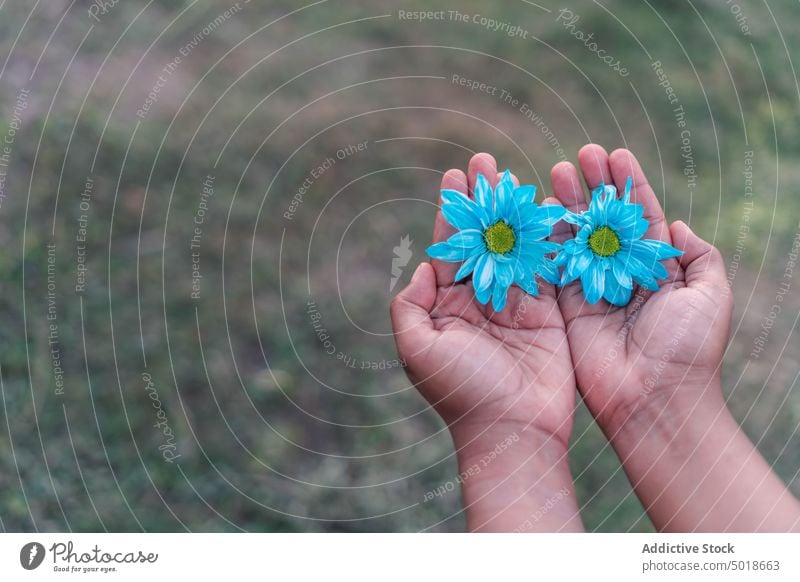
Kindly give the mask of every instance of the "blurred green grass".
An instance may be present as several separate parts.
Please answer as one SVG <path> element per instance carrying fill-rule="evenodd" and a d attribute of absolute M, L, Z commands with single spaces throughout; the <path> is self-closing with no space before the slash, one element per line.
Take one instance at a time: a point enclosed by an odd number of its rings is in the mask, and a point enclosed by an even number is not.
<path fill-rule="evenodd" d="M 395 359 L 387 312 L 392 248 L 408 233 L 415 255 L 400 284 L 404 284 L 429 239 L 440 172 L 465 165 L 472 151 L 488 151 L 547 194 L 549 169 L 560 158 L 537 127 L 499 99 L 451 84 L 453 73 L 503 88 L 542 117 L 570 159 L 587 140 L 637 152 L 671 219 L 681 218 L 732 257 L 744 210 L 742 174 L 745 152 L 752 149 L 757 188 L 746 243 L 733 281 L 738 307 L 725 372 L 732 410 L 782 477 L 792 479 L 800 462 L 800 404 L 789 395 L 800 358 L 796 340 L 779 350 L 794 328 L 792 318 L 781 318 L 773 328 L 769 353 L 750 361 L 747 356 L 781 279 L 799 215 L 800 139 L 797 120 L 798 11 L 784 3 L 739 2 L 754 33 L 744 37 L 726 6 L 714 2 L 576 3 L 580 29 L 593 32 L 599 45 L 623 60 L 631 76 L 617 76 L 557 21 L 558 4 L 511 2 L 495 7 L 474 0 L 440 6 L 520 24 L 532 37 L 525 41 L 459 22 L 399 22 L 396 3 L 329 2 L 303 9 L 260 31 L 269 22 L 299 8 L 295 2 L 252 3 L 219 27 L 184 59 L 144 121 L 134 115 L 161 70 L 201 28 L 231 5 L 206 2 L 121 2 L 83 39 L 90 23 L 81 9 L 70 14 L 42 52 L 68 2 L 53 2 L 34 13 L 16 42 L 29 8 L 20 2 L 2 7 L 0 56 L 13 52 L 0 82 L 0 136 L 5 134 L 18 89 L 30 85 L 33 95 L 14 154 L 0 232 L 0 295 L 4 429 L 0 433 L 0 519 L 5 530 L 110 530 L 399 531 L 464 529 L 457 492 L 427 504 L 423 494 L 456 476 L 452 446 L 443 426 L 398 370 L 367 372 L 351 369 L 325 354 L 306 313 L 309 290 L 338 349 L 360 360 Z M 580 407 L 571 458 L 587 529 L 646 532 L 651 527 L 601 432 Z M 58 242 L 58 319 L 67 385 L 64 397 L 54 398 L 45 315 L 46 250 L 49 240 Z M 77 200 L 88 174 L 97 181 L 90 213 L 88 256 L 90 286 L 80 299 L 72 291 Z M 192 301 L 188 245 L 202 182 L 212 172 L 217 186 L 202 237 L 202 301 Z M 159 437 L 141 380 L 146 361 L 183 454 L 179 465 L 166 464 L 158 453 Z M 685 110 L 698 177 L 696 188 L 687 188 L 679 127 L 651 66 L 660 60 Z M 346 145 L 367 140 L 367 151 L 347 157 L 315 181 L 291 222 L 282 217 L 308 171 Z M 428 2 L 403 1 L 403 10 L 429 9 Z M 783 313 L 798 313 L 796 292 Z M 52 235 L 55 191 L 60 201 Z M 35 78 L 26 80 L 41 53 Z"/>

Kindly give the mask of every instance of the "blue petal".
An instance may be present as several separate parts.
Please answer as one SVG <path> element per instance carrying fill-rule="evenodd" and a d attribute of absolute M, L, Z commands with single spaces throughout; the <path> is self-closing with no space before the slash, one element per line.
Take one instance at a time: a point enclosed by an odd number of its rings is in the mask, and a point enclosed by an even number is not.
<path fill-rule="evenodd" d="M 523 260 L 517 260 L 514 264 L 514 282 L 518 283 L 521 286 L 529 277 L 533 275 L 532 267 L 531 263 Z"/>
<path fill-rule="evenodd" d="M 538 273 L 544 280 L 551 284 L 557 284 L 559 281 L 559 274 L 557 265 L 553 260 L 545 258 L 539 264 Z"/>
<path fill-rule="evenodd" d="M 602 265 L 597 261 L 593 261 L 587 269 L 580 275 L 584 295 L 588 303 L 593 304 L 597 303 L 602 296 L 604 291 L 605 275 Z"/>
<path fill-rule="evenodd" d="M 514 282 L 518 284 L 526 293 L 534 295 L 538 294 L 538 287 L 535 278 L 535 268 L 539 264 L 523 260 L 520 260 L 515 263 L 514 276 Z"/>
<path fill-rule="evenodd" d="M 456 190 L 450 189 L 441 189 L 440 192 L 442 199 L 445 203 L 454 204 L 460 204 L 465 203 L 470 204 L 474 204 L 474 202 L 468 198 L 469 197 L 465 194 Z"/>
<path fill-rule="evenodd" d="M 580 277 L 581 273 L 576 270 L 571 268 L 573 264 L 571 261 L 567 266 L 567 267 L 562 273 L 559 285 L 563 287 L 571 283 Z"/>
<path fill-rule="evenodd" d="M 647 231 L 649 227 L 649 223 L 646 219 L 642 218 L 637 220 L 635 226 L 627 233 L 627 237 L 632 240 L 640 239 Z"/>
<path fill-rule="evenodd" d="M 492 189 L 486 177 L 479 173 L 477 176 L 476 184 L 474 190 L 476 202 L 486 211 L 490 219 L 495 216 L 492 198 Z"/>
<path fill-rule="evenodd" d="M 539 221 L 552 227 L 554 225 L 558 222 L 563 219 L 567 212 L 564 206 L 553 204 L 547 204 L 538 207 L 537 214 L 539 217 Z"/>
<path fill-rule="evenodd" d="M 588 244 L 588 240 L 591 235 L 593 231 L 592 226 L 587 224 L 580 229 L 576 235 L 574 241 L 579 245 L 584 246 Z"/>
<path fill-rule="evenodd" d="M 493 301 L 493 306 L 496 312 L 502 310 L 505 305 L 508 290 L 513 281 L 514 271 L 514 264 L 510 263 L 500 263 L 496 264 L 495 273 L 495 282 L 492 295 Z"/>
<path fill-rule="evenodd" d="M 488 302 L 491 295 L 492 288 L 493 287 L 489 286 L 485 289 L 481 290 L 475 289 L 475 297 L 481 304 L 486 305 Z M 473 280 L 473 288 L 474 286 L 474 278 Z"/>
<path fill-rule="evenodd" d="M 518 226 L 517 228 L 522 235 L 529 240 L 540 240 L 548 237 L 552 232 L 552 227 L 536 222 L 531 222 L 524 226 Z"/>
<path fill-rule="evenodd" d="M 588 270 L 594 261 L 594 255 L 590 252 L 581 248 L 575 252 L 567 264 L 560 283 L 563 287 L 579 277 Z"/>
<path fill-rule="evenodd" d="M 537 211 L 538 207 L 535 203 L 531 203 L 524 206 L 518 206 L 511 215 L 511 218 L 516 221 L 519 228 L 529 225 L 534 225 L 538 223 Z"/>
<path fill-rule="evenodd" d="M 629 176 L 627 178 L 623 196 L 622 200 L 627 203 L 630 199 L 630 195 L 632 187 L 632 178 L 633 177 Z"/>
<path fill-rule="evenodd" d="M 652 291 L 656 291 L 659 287 L 658 283 L 652 274 L 651 268 L 646 265 L 630 253 L 627 253 L 622 259 L 625 263 L 633 279 L 641 286 Z"/>
<path fill-rule="evenodd" d="M 556 265 L 562 267 L 566 265 L 568 261 L 572 259 L 572 254 L 563 249 L 557 254 L 554 260 Z"/>
<path fill-rule="evenodd" d="M 664 242 L 652 239 L 645 239 L 643 240 L 635 241 L 632 245 L 645 248 L 652 252 L 658 260 L 662 260 L 679 256 L 683 254 L 683 252 Z"/>
<path fill-rule="evenodd" d="M 441 211 L 447 222 L 457 229 L 482 229 L 484 226 L 476 215 L 462 207 L 451 204 L 443 204 Z"/>
<path fill-rule="evenodd" d="M 506 221 L 514 230 L 516 233 L 522 229 L 520 227 L 523 215 L 523 207 L 512 204 L 511 203 L 509 211 L 502 215 L 498 215 L 498 217 Z"/>
<path fill-rule="evenodd" d="M 601 185 L 604 189 L 606 197 L 607 200 L 612 199 L 616 199 L 617 195 L 617 190 L 615 186 L 613 185 Z"/>
<path fill-rule="evenodd" d="M 539 257 L 546 254 L 557 252 L 562 248 L 559 244 L 548 241 L 536 240 L 520 237 L 519 245 L 519 255 L 530 255 L 535 257 Z"/>
<path fill-rule="evenodd" d="M 605 287 L 603 296 L 610 304 L 617 306 L 624 306 L 628 304 L 630 300 L 632 292 L 632 288 L 626 288 L 622 286 L 613 277 L 608 277 L 605 282 Z"/>
<path fill-rule="evenodd" d="M 536 190 L 536 185 L 523 185 L 525 186 L 520 186 L 514 189 L 513 194 L 517 204 L 521 206 L 527 204 L 534 202 L 535 198 Z"/>
<path fill-rule="evenodd" d="M 506 170 L 499 181 L 494 190 L 495 198 L 495 209 L 497 217 L 507 217 L 515 210 L 513 192 L 515 186 L 511 178 L 510 171 Z"/>
<path fill-rule="evenodd" d="M 621 286 L 628 289 L 632 289 L 633 287 L 632 277 L 628 271 L 625 261 L 618 255 L 612 259 L 612 271 L 617 283 Z"/>
<path fill-rule="evenodd" d="M 638 259 L 646 268 L 651 275 L 657 278 L 667 278 L 668 272 L 664 266 L 659 262 L 658 255 L 651 246 L 640 244 L 644 242 L 660 242 L 658 241 L 632 241 L 631 246 L 630 255 Z M 661 243 L 670 248 L 666 243 Z"/>
<path fill-rule="evenodd" d="M 640 238 L 646 231 L 649 226 L 648 222 L 642 218 L 643 214 L 643 205 L 626 203 L 619 202 L 608 208 L 607 215 L 608 224 L 625 240 L 634 240 Z"/>
<path fill-rule="evenodd" d="M 431 258 L 451 262 L 458 262 L 462 261 L 471 254 L 471 250 L 460 247 L 455 247 L 445 242 L 441 242 L 430 246 L 425 250 Z"/>
<path fill-rule="evenodd" d="M 522 282 L 518 281 L 519 286 L 529 295 L 538 296 L 538 284 L 534 275 L 530 276 L 525 278 Z"/>
<path fill-rule="evenodd" d="M 465 229 L 457 232 L 450 237 L 446 242 L 454 247 L 461 247 L 467 249 L 472 249 L 480 246 L 484 244 L 483 230 L 473 229 Z"/>
<path fill-rule="evenodd" d="M 488 226 L 488 217 L 484 210 L 473 201 L 463 194 L 454 190 L 442 190 L 441 194 L 443 202 L 442 209 L 443 214 L 450 224 L 459 229 L 464 228 L 479 228 Z"/>
<path fill-rule="evenodd" d="M 650 272 L 658 260 L 656 256 L 648 247 L 636 244 L 641 241 L 632 241 L 629 248 L 628 255 L 637 258 Z"/>
<path fill-rule="evenodd" d="M 502 285 L 499 280 L 494 284 L 494 289 L 492 295 L 492 305 L 495 311 L 498 312 L 502 310 L 505 307 L 507 299 L 507 295 L 509 287 L 508 285 Z"/>
<path fill-rule="evenodd" d="M 481 255 L 476 253 L 466 259 L 457 272 L 454 278 L 454 281 L 459 281 L 464 278 L 471 274 L 474 269 L 478 259 Z"/>
<path fill-rule="evenodd" d="M 551 227 L 566 216 L 567 211 L 563 206 L 550 204 L 541 206 L 531 204 L 520 209 L 521 222 L 521 226 L 524 227 L 532 223 L 542 224 Z"/>
<path fill-rule="evenodd" d="M 564 221 L 582 227 L 588 223 L 588 217 L 583 213 L 575 213 L 570 211 L 566 211 L 563 217 L 562 217 Z"/>
<path fill-rule="evenodd" d="M 584 249 L 580 252 L 575 254 L 576 269 L 581 272 L 589 268 L 594 259 L 594 255 L 589 251 Z"/>
<path fill-rule="evenodd" d="M 508 262 L 504 263 L 495 263 L 495 267 L 494 274 L 496 282 L 506 287 L 510 286 L 513 282 L 514 268 L 515 263 Z"/>
<path fill-rule="evenodd" d="M 484 291 L 490 288 L 494 278 L 495 265 L 495 261 L 490 253 L 484 253 L 478 258 L 473 275 L 473 284 L 477 292 L 478 291 Z"/>
<path fill-rule="evenodd" d="M 589 211 L 595 221 L 604 224 L 606 221 L 606 214 L 607 206 L 616 200 L 616 188 L 612 185 L 601 184 L 592 191 L 592 198 L 589 207 Z"/>
<path fill-rule="evenodd" d="M 646 274 L 642 276 L 634 275 L 634 280 L 641 286 L 651 291 L 658 291 L 660 287 L 659 286 L 657 281 L 649 274 Z"/>

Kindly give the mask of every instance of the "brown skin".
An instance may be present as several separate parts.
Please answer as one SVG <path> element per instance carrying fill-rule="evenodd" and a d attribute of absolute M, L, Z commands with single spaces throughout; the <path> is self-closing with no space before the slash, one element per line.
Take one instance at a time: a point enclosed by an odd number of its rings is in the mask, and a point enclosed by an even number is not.
<path fill-rule="evenodd" d="M 669 531 L 789 531 L 800 529 L 800 505 L 742 432 L 726 408 L 720 382 L 722 359 L 728 340 L 733 303 L 722 256 L 716 248 L 696 236 L 685 223 L 678 221 L 669 226 L 659 203 L 633 153 L 620 149 L 608 155 L 602 147 L 592 144 L 581 149 L 578 162 L 589 190 L 603 182 L 623 189 L 628 175 L 633 177 L 632 201 L 643 205 L 650 228 L 644 238 L 659 239 L 685 251 L 681 257 L 664 262 L 670 274 L 657 293 L 645 293 L 622 309 L 602 301 L 594 306 L 585 303 L 578 284 L 569 285 L 559 293 L 559 305 L 566 322 L 577 383 L 586 404 L 616 450 L 631 481 L 656 528 Z M 585 209 L 588 202 L 575 167 L 564 161 L 552 168 L 551 179 L 556 198 L 573 212 Z M 560 236 L 570 235 L 562 225 Z"/>
<path fill-rule="evenodd" d="M 656 528 L 669 531 L 800 531 L 800 506 L 739 428 L 725 406 L 718 375 L 726 346 L 733 303 L 721 254 L 679 221 L 668 227 L 664 214 L 635 157 L 625 149 L 608 155 L 602 147 L 590 144 L 579 152 L 579 163 L 589 190 L 602 182 L 623 188 L 628 175 L 633 177 L 632 201 L 642 204 L 651 227 L 645 237 L 660 239 L 684 251 L 682 257 L 664 262 L 670 274 L 657 293 L 638 292 L 628 307 L 616 308 L 603 301 L 593 306 L 586 304 L 577 281 L 560 291 L 541 283 L 539 297 L 530 297 L 517 288 L 510 289 L 507 307 L 499 314 L 475 301 L 471 282 L 452 282 L 458 265 L 436 261 L 420 264 L 409 285 L 393 300 L 391 312 L 399 354 L 406 360 L 409 377 L 450 427 L 462 475 L 479 466 L 462 484 L 469 529 L 487 531 L 580 531 L 582 527 L 567 459 L 577 385 L 588 407 L 620 456 L 627 474 Z M 551 178 L 556 199 L 545 200 L 578 211 L 586 209 L 586 196 L 576 168 L 565 161 L 553 167 Z M 470 162 L 467 175 L 457 169 L 446 172 L 441 187 L 470 195 L 478 172 L 497 180 L 496 162 L 489 154 L 477 154 Z M 445 240 L 454 232 L 438 212 L 434 228 L 434 242 Z M 560 242 L 572 235 L 568 224 L 559 223 L 552 239 Z M 514 435 L 519 438 L 485 464 L 495 447 Z"/>
<path fill-rule="evenodd" d="M 529 529 L 582 529 L 566 455 L 571 430 L 576 391 L 564 321 L 557 304 L 555 288 L 542 283 L 539 297 L 529 297 L 519 288 L 510 288 L 507 307 L 499 313 L 476 302 L 470 280 L 454 283 L 453 277 L 459 265 L 434 260 L 420 265 L 409 284 L 392 302 L 391 312 L 399 354 L 406 360 L 409 377 L 450 427 L 462 472 L 467 470 L 508 437 L 515 434 L 520 438 L 478 473 L 465 480 L 463 490 L 469 529 L 504 531 L 518 529 L 563 487 L 571 493 Z M 470 197 L 479 171 L 496 184 L 498 170 L 493 156 L 478 153 L 470 162 L 467 173 L 452 169 L 443 176 L 441 188 L 457 190 Z M 445 241 L 454 231 L 438 211 L 434 228 L 433 242 Z"/>

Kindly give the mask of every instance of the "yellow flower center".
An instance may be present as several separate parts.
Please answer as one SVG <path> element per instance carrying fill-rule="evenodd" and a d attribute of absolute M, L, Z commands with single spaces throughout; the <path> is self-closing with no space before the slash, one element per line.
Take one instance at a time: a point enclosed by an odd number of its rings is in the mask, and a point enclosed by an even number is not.
<path fill-rule="evenodd" d="M 619 236 L 608 226 L 604 226 L 594 231 L 589 237 L 588 243 L 594 253 L 602 257 L 608 257 L 617 253 L 621 248 Z"/>
<path fill-rule="evenodd" d="M 504 221 L 501 220 L 488 227 L 484 232 L 484 237 L 487 248 L 494 253 L 501 254 L 505 254 L 511 251 L 514 247 L 516 241 L 516 237 L 512 228 Z"/>

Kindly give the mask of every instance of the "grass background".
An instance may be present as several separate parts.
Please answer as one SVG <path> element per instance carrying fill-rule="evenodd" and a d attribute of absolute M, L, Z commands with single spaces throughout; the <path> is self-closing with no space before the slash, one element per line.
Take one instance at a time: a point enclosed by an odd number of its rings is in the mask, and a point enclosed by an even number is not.
<path fill-rule="evenodd" d="M 677 0 L 654 2 L 441 2 L 432 9 L 464 12 L 470 22 L 401 20 L 397 11 L 431 9 L 429 2 L 254 2 L 121 0 L 96 22 L 86 13 L 91 3 L 53 0 L 43 3 L 5 2 L 0 12 L 0 137 L 9 134 L 20 89 L 31 91 L 13 142 L 0 216 L 0 369 L 3 411 L 0 417 L 0 524 L 3 530 L 146 531 L 458 531 L 464 528 L 457 491 L 425 503 L 424 494 L 456 477 L 452 445 L 442 423 L 408 384 L 402 369 L 361 370 L 346 361 L 389 362 L 396 358 L 386 306 L 425 254 L 442 171 L 464 166 L 473 152 L 488 151 L 547 195 L 549 167 L 589 141 L 636 151 L 672 220 L 681 218 L 723 250 L 738 305 L 724 374 L 730 407 L 776 471 L 800 493 L 800 400 L 796 397 L 800 345 L 796 336 L 800 283 L 785 274 L 800 215 L 800 140 L 797 72 L 800 11 L 788 2 Z M 652 529 L 602 434 L 580 407 L 570 457 L 587 528 L 603 532 Z M 52 271 L 65 390 L 56 394 L 47 321 L 48 243 L 57 245 Z M 193 300 L 190 240 L 205 178 L 215 176 L 200 240 L 201 299 Z M 697 185 L 685 174 L 681 130 L 652 64 L 660 61 L 685 115 Z M 181 456 L 175 464 L 165 462 L 158 448 L 164 441 L 141 375 L 149 372 Z M 453 74 L 487 83 L 528 104 L 552 135 L 500 98 L 453 84 Z M 573 24 L 627 68 L 629 76 L 618 75 L 558 20 L 562 7 L 581 17 Z M 338 150 L 365 141 L 367 149 L 339 160 L 313 180 L 290 221 L 284 217 L 304 180 Z M 79 215 L 88 214 L 87 290 L 74 292 Z M 389 290 L 393 249 L 406 234 L 412 239 L 412 259 L 395 291 Z M 791 285 L 759 358 L 749 355 L 784 282 Z M 471 20 L 476 14 L 523 27 L 526 39 L 492 31 Z M 342 359 L 327 354 L 308 313 L 311 300 L 330 341 Z M 753 151 L 754 195 L 745 198 L 745 156 Z M 156 102 L 143 117 L 136 116 L 161 74 L 164 80 Z M 88 176 L 95 180 L 90 209 L 83 213 L 79 200 Z M 163 69 L 195 42 L 168 74 Z"/>

